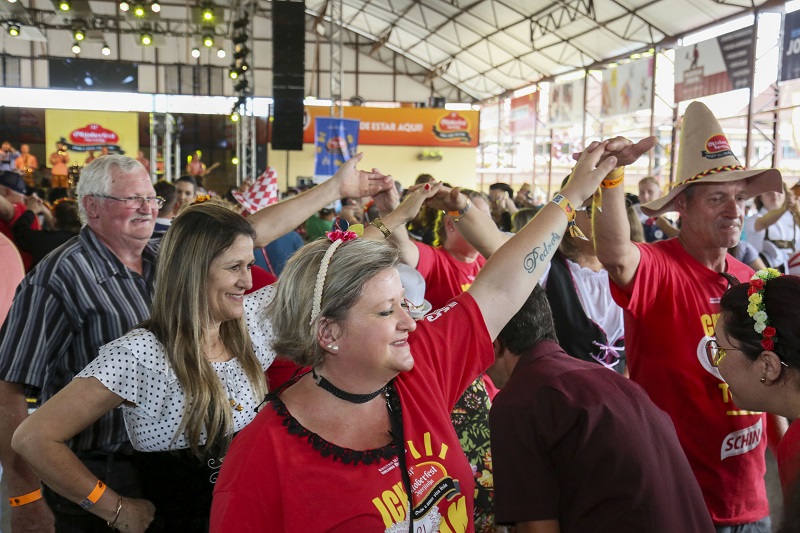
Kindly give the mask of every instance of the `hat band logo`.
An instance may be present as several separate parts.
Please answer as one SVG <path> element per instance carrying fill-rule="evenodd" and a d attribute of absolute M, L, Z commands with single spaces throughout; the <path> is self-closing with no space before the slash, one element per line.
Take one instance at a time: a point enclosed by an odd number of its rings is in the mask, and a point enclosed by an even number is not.
<path fill-rule="evenodd" d="M 723 135 L 715 135 L 706 140 L 706 150 L 702 150 L 701 154 L 704 158 L 711 159 L 716 159 L 734 155 L 730 148 L 727 138 Z"/>

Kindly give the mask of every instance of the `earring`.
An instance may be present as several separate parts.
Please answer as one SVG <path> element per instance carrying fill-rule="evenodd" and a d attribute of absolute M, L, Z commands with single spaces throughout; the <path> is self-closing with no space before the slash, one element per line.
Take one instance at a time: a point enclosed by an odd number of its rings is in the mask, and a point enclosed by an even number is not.
<path fill-rule="evenodd" d="M 766 377 L 762 377 L 760 380 L 761 383 L 764 384 L 765 384 L 766 381 Z"/>
<path fill-rule="evenodd" d="M 329 344 L 326 346 L 328 350 L 334 351 L 338 351 L 339 347 L 333 344 Z"/>

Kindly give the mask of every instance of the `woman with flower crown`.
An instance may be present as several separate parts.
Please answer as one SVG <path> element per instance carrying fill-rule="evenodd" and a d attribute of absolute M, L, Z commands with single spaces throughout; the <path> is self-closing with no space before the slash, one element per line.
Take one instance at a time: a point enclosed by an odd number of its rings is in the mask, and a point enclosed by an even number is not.
<path fill-rule="evenodd" d="M 721 313 L 716 326 L 716 338 L 707 342 L 706 350 L 709 360 L 726 382 L 737 407 L 753 411 L 763 411 L 780 415 L 794 421 L 800 417 L 800 314 L 796 311 L 800 298 L 800 276 L 782 276 L 776 269 L 769 268 L 756 272 L 748 284 L 732 286 L 721 298 Z M 794 422 L 778 444 L 777 457 L 780 476 L 786 502 L 795 501 L 789 498 L 797 490 L 800 477 L 800 423 Z"/>
<path fill-rule="evenodd" d="M 216 484 L 211 520 L 211 532 L 308 531 L 472 532 L 474 479 L 448 415 L 465 388 L 494 361 L 492 341 L 525 301 L 568 228 L 574 225 L 575 207 L 591 196 L 617 161 L 612 157 L 597 167 L 605 145 L 598 152 L 584 153 L 567 185 L 534 219 L 491 258 L 468 290 L 416 323 L 405 310 L 403 290 L 397 270 L 398 250 L 386 242 L 354 238 L 350 232 L 336 232 L 299 250 L 286 265 L 267 313 L 274 332 L 273 349 L 312 370 L 267 396 L 270 401 L 233 443 Z M 472 216 L 465 197 L 431 184 L 418 185 L 432 196 L 428 203 L 458 219 Z M 403 216 L 372 221 L 364 235 L 382 239 L 417 213 L 408 209 Z"/>

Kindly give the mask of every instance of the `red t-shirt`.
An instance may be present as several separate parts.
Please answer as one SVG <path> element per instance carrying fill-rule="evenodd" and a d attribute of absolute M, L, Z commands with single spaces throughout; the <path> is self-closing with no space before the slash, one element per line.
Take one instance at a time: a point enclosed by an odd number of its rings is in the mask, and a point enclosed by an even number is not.
<path fill-rule="evenodd" d="M 779 472 L 784 498 L 784 502 L 788 505 L 792 502 L 794 502 L 793 495 L 798 489 L 798 480 L 800 480 L 800 423 L 795 422 L 790 425 L 788 430 L 780 441 L 777 448 L 777 460 Z"/>
<path fill-rule="evenodd" d="M 14 242 L 12 227 L 16 221 L 28 208 L 22 203 L 13 203 L 14 212 L 11 219 L 7 221 L 3 220 L 0 220 L 0 233 L 2 233 Z M 26 272 L 31 269 L 32 261 L 32 257 L 29 253 L 19 250 Z M 30 227 L 34 230 L 39 230 L 41 229 L 38 217 L 35 217 Z"/>
<path fill-rule="evenodd" d="M 741 410 L 735 405 L 717 369 L 710 366 L 705 353 L 705 342 L 714 336 L 714 327 L 720 311 L 719 300 L 729 285 L 724 277 L 702 265 L 685 251 L 676 238 L 649 244 L 637 244 L 641 253 L 641 260 L 629 295 L 611 283 L 612 296 L 625 312 L 626 355 L 631 378 L 646 390 L 655 404 L 671 416 L 682 446 L 700 486 L 713 521 L 718 525 L 742 524 L 760 520 L 769 514 L 765 485 L 766 414 Z M 726 271 L 742 281 L 748 280 L 754 271 L 728 254 Z"/>
<path fill-rule="evenodd" d="M 417 242 L 413 242 L 419 250 L 419 261 L 417 269 L 425 280 L 426 284 L 425 298 L 431 303 L 433 310 L 444 306 L 455 296 L 467 290 L 474 281 L 478 273 L 487 260 L 480 254 L 473 263 L 465 263 L 457 260 L 443 249 Z"/>
<path fill-rule="evenodd" d="M 374 462 L 364 464 L 363 457 L 376 451 L 356 452 L 339 448 L 302 428 L 280 402 L 270 402 L 235 439 L 227 455 L 215 488 L 210 531 L 239 533 L 292 531 L 363 532 L 394 531 L 406 517 L 407 496 L 395 457 L 381 458 L 370 455 Z M 490 339 L 477 304 L 469 294 L 464 294 L 443 308 L 426 316 L 409 338 L 416 363 L 411 371 L 399 375 L 394 383 L 402 405 L 407 464 L 411 480 L 415 513 L 415 531 L 438 532 L 473 531 L 473 475 L 449 418 L 449 413 L 467 385 L 491 364 Z"/>

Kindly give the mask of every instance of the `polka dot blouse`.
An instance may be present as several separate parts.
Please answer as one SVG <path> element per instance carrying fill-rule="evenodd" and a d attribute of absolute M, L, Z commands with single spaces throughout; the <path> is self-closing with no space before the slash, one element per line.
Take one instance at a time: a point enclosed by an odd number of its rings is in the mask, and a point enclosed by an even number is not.
<path fill-rule="evenodd" d="M 152 333 L 143 329 L 135 329 L 124 336 L 102 347 L 97 358 L 75 377 L 95 377 L 108 389 L 125 399 L 128 403 L 121 405 L 128 434 L 135 450 L 153 452 L 187 448 L 188 444 L 183 434 L 176 436 L 186 401 L 184 392 L 167 360 L 164 348 Z M 255 417 L 255 408 L 264 399 L 256 397 L 238 359 L 234 357 L 230 361 L 212 364 L 232 404 L 242 406 L 241 411 L 232 407 L 234 431 L 239 431 Z M 275 358 L 270 344 L 273 336 L 271 326 L 264 316 L 264 309 L 274 296 L 274 288 L 269 286 L 244 297 L 244 305 L 246 322 L 256 356 L 265 370 Z M 206 436 L 203 432 L 200 443 L 205 443 Z"/>

